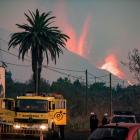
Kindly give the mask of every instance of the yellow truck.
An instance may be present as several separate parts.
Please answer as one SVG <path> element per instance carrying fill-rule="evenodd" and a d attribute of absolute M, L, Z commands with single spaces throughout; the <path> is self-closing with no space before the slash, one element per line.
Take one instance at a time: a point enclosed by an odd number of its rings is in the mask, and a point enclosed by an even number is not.
<path fill-rule="evenodd" d="M 26 95 L 18 96 L 16 100 L 15 100 L 11 98 L 0 98 L 0 124 L 2 124 L 0 128 L 1 130 L 1 134 L 9 134 L 14 135 L 15 132 L 16 134 L 17 135 L 25 136 L 28 135 L 37 136 L 37 130 L 40 131 L 44 138 L 51 134 L 56 133 L 54 134 L 59 134 L 58 136 L 60 136 L 60 132 L 62 132 L 66 123 L 66 99 L 63 99 L 63 96 L 58 92 L 54 93 L 49 93 L 45 95 L 38 96 L 34 96 L 36 95 L 31 93 L 26 93 Z M 8 125 L 7 128 L 2 126 L 7 125 Z M 28 129 L 29 130 L 31 131 L 29 133 Z"/>

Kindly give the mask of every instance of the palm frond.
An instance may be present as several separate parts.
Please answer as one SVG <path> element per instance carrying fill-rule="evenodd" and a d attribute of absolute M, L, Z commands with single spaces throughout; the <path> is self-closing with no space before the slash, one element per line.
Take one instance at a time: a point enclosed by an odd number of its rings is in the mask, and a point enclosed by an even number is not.
<path fill-rule="evenodd" d="M 27 19 L 32 26 L 34 27 L 35 26 L 34 23 L 30 17 L 25 13 L 24 13 L 27 18 Z"/>
<path fill-rule="evenodd" d="M 43 25 L 41 26 L 45 26 L 47 22 L 48 23 L 51 19 L 57 18 L 54 16 L 52 17 L 51 17 L 45 20 Z"/>
<path fill-rule="evenodd" d="M 45 25 L 46 26 L 48 26 L 54 22 L 54 21 L 51 22 Z M 57 28 L 58 28 L 58 27 L 57 26 Z"/>
<path fill-rule="evenodd" d="M 37 26 L 39 21 L 39 13 L 38 9 L 36 9 L 35 22 L 36 27 Z"/>
<path fill-rule="evenodd" d="M 35 25 L 35 16 L 28 10 L 33 20 L 33 21 Z"/>

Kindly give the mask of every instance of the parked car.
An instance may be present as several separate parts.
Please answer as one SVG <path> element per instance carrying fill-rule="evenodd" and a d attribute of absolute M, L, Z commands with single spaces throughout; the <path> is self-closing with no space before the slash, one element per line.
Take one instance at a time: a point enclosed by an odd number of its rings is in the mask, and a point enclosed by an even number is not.
<path fill-rule="evenodd" d="M 140 138 L 140 124 L 138 123 L 110 123 L 112 124 L 107 124 L 98 128 L 89 136 L 88 140 L 139 140 Z"/>
<path fill-rule="evenodd" d="M 137 121 L 135 115 L 114 115 L 111 120 L 111 123 L 123 123 L 121 122 L 128 123 L 137 123 Z"/>
<path fill-rule="evenodd" d="M 136 117 L 132 111 L 114 111 L 114 115 L 113 115 L 111 120 L 110 123 L 123 123 L 121 122 L 128 123 L 137 123 L 137 121 Z"/>

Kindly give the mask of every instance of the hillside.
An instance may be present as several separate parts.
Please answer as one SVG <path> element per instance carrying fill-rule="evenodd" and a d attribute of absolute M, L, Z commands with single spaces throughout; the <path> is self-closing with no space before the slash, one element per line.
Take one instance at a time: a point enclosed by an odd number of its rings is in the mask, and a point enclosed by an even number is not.
<path fill-rule="evenodd" d="M 56 66 L 50 59 L 49 66 L 51 67 L 55 67 L 54 71 L 43 68 L 42 70 L 41 77 L 45 78 L 47 81 L 48 79 L 51 84 L 54 80 L 55 81 L 60 77 L 65 77 L 69 75 L 69 77 L 72 81 L 76 78 L 74 77 L 79 77 L 83 78 L 80 80 L 84 82 L 86 77 L 85 72 L 81 72 L 65 71 L 67 70 L 84 71 L 88 70 L 88 72 L 93 75 L 90 75 L 88 74 L 89 83 L 91 83 L 95 82 L 95 77 L 99 77 L 102 80 L 97 79 L 99 78 L 96 78 L 96 81 L 103 82 L 107 81 L 107 84 L 109 87 L 109 73 L 108 71 L 99 69 L 92 65 L 90 63 L 87 59 L 84 58 L 65 49 L 64 51 L 64 55 L 60 55 L 60 57 L 61 58 L 57 59 Z M 7 71 L 11 71 L 12 73 L 12 78 L 17 81 L 24 82 L 30 78 L 32 74 L 31 62 L 30 56 L 30 52 L 28 52 L 28 57 L 24 58 L 27 60 L 22 61 L 20 58 L 20 60 L 16 57 L 17 55 L 18 57 L 18 48 L 14 49 L 11 48 L 8 52 L 8 44 L 3 41 L 4 40 L 7 42 L 9 41 L 10 37 L 9 35 L 13 32 L 0 28 L 0 38 L 4 39 L 2 40 L 0 40 L 0 43 L 2 51 L 2 55 L 0 55 L 0 59 L 5 62 L 7 62 Z M 113 75 L 112 76 L 112 85 L 114 86 L 118 83 L 122 84 L 122 80 Z M 44 59 L 43 64 L 46 65 L 47 65 L 46 59 Z M 104 77 L 100 77 L 101 76 L 105 76 L 103 75 L 108 75 L 108 76 Z M 129 84 L 125 83 L 124 83 L 126 87 Z M 61 74 L 60 71 L 60 69 L 67 69 L 65 70 L 61 70 Z M 10 54 L 14 54 L 15 56 L 14 56 Z M 24 65 L 22 66 L 17 66 L 19 65 Z M 59 72 L 57 72 L 55 71 L 59 71 Z M 73 77 L 70 76 L 75 76 Z"/>

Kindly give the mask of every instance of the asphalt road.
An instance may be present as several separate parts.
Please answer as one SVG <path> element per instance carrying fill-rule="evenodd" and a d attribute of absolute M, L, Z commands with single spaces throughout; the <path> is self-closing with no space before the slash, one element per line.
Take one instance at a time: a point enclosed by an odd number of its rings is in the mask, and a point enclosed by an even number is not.
<path fill-rule="evenodd" d="M 87 140 L 90 135 L 90 131 L 80 131 L 76 132 L 65 132 L 65 140 Z M 11 139 L 14 140 L 26 140 L 24 139 Z M 25 139 L 28 140 L 40 140 L 38 139 Z M 0 140 L 12 140 L 10 139 L 3 139 L 3 138 Z"/>
<path fill-rule="evenodd" d="M 81 131 L 77 132 L 65 132 L 65 140 L 87 140 L 90 135 L 90 131 Z"/>

